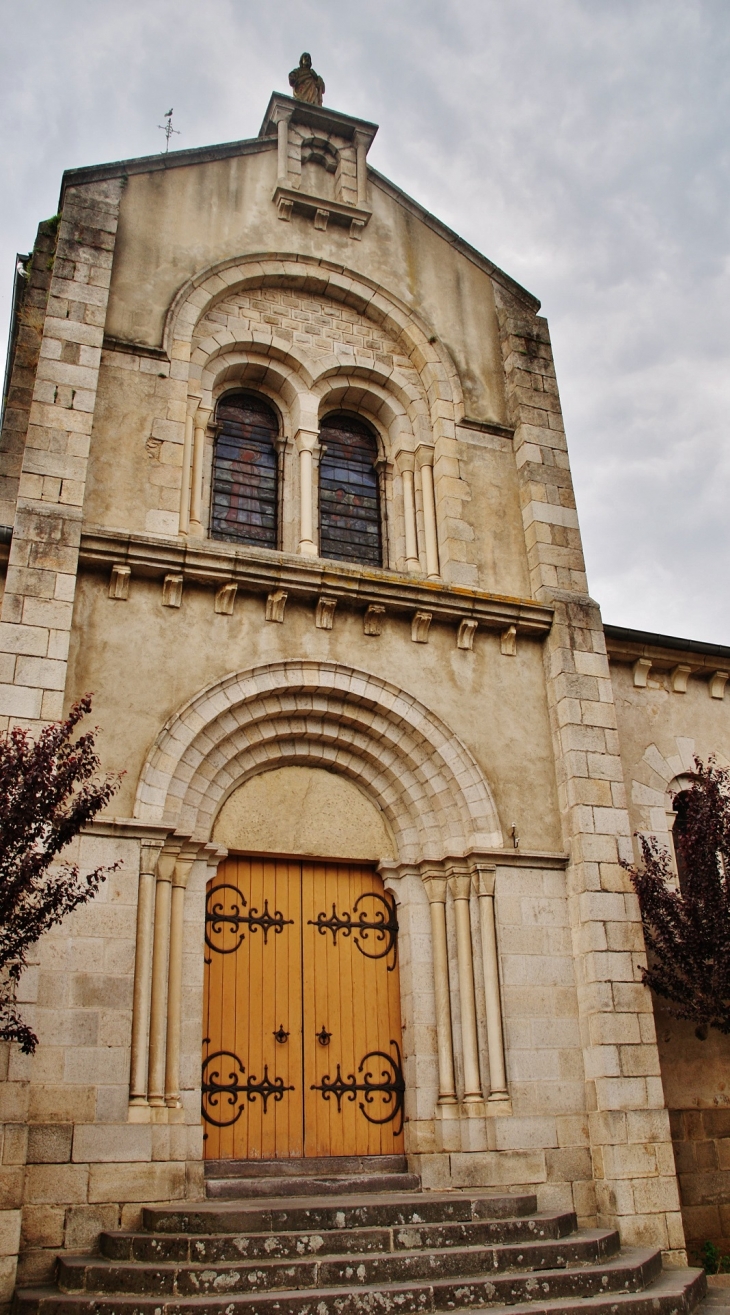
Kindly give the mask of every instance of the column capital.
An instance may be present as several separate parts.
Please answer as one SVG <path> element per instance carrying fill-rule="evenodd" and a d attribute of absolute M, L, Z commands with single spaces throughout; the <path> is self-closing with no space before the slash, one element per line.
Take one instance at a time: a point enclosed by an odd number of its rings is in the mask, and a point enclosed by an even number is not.
<path fill-rule="evenodd" d="M 471 874 L 461 873 L 452 875 L 448 879 L 448 884 L 454 900 L 470 900 L 472 881 Z"/>
<path fill-rule="evenodd" d="M 298 452 L 307 451 L 311 453 L 317 448 L 319 441 L 319 433 L 318 429 L 313 429 L 299 428 L 296 433 L 294 441 Z"/>
<path fill-rule="evenodd" d="M 187 397 L 187 415 L 191 418 L 195 416 L 198 409 L 202 401 L 202 396 L 198 394 L 189 393 Z"/>
<path fill-rule="evenodd" d="M 435 456 L 435 450 L 432 444 L 419 443 L 415 450 L 415 458 L 416 464 L 419 469 L 426 465 L 433 468 Z"/>
<path fill-rule="evenodd" d="M 164 839 L 157 842 L 143 841 L 140 848 L 140 875 L 155 875 L 159 858 L 164 846 Z"/>
<path fill-rule="evenodd" d="M 189 857 L 175 860 L 172 881 L 173 887 L 178 887 L 185 888 L 187 884 L 193 864 L 195 858 Z"/>
<path fill-rule="evenodd" d="M 423 884 L 430 904 L 445 904 L 446 898 L 447 878 L 443 876 L 431 875 L 422 875 Z"/>
<path fill-rule="evenodd" d="M 273 108 L 270 121 L 278 124 L 280 122 L 289 122 L 293 113 L 293 107 L 278 104 Z"/>
<path fill-rule="evenodd" d="M 472 866 L 472 880 L 474 890 L 478 897 L 494 897 L 496 875 L 496 867 L 492 865 L 480 864 L 476 864 Z"/>
<path fill-rule="evenodd" d="M 158 883 L 163 882 L 171 883 L 177 859 L 177 853 L 168 850 L 161 853 L 158 859 L 156 874 Z"/>
<path fill-rule="evenodd" d="M 402 448 L 395 453 L 394 460 L 396 467 L 401 474 L 406 471 L 415 472 L 416 457 L 413 451 Z"/>

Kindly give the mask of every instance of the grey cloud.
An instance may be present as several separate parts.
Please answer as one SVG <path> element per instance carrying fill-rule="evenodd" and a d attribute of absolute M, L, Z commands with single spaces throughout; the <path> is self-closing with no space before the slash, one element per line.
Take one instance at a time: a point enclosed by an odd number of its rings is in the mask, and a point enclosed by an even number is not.
<path fill-rule="evenodd" d="M 155 6 L 130 0 L 120 6 L 93 0 L 0 2 L 1 27 L 8 37 L 0 61 L 3 203 L 0 221 L 0 317 L 6 326 L 13 255 L 31 244 L 37 220 L 55 212 L 62 168 L 162 149 L 161 115 L 174 104 L 179 147 L 255 135 L 271 88 L 286 89 L 286 73 L 306 47 L 327 83 L 327 103 L 381 123 L 371 161 L 540 297 L 551 324 L 592 589 L 609 621 L 730 643 L 730 617 L 724 595 L 728 550 L 730 370 L 729 116 L 730 15 L 725 0 L 421 0 L 256 4 L 243 0 L 157 0 Z"/>

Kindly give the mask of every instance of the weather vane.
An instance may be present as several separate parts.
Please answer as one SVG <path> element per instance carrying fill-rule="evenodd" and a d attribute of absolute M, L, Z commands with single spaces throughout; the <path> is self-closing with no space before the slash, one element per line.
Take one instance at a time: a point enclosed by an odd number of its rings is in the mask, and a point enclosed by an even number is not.
<path fill-rule="evenodd" d="M 157 125 L 165 134 L 166 140 L 165 153 L 169 152 L 170 138 L 174 133 L 180 136 L 180 130 L 173 129 L 172 122 L 173 109 L 171 109 L 163 115 L 166 121 L 164 125 Z"/>

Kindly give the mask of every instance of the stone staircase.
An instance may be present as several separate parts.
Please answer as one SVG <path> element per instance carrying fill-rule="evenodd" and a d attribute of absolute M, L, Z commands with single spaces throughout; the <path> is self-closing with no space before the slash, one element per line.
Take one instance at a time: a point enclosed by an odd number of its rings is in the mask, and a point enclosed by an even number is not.
<path fill-rule="evenodd" d="M 511 1315 L 568 1312 L 599 1312 L 603 1315 L 682 1315 L 695 1309 L 707 1289 L 700 1270 L 663 1270 L 658 1250 L 620 1248 L 617 1232 L 605 1229 L 578 1230 L 573 1213 L 537 1212 L 534 1194 L 497 1194 L 480 1191 L 423 1192 L 398 1156 L 391 1163 L 358 1161 L 292 1162 L 281 1166 L 209 1164 L 208 1201 L 181 1206 L 155 1206 L 143 1210 L 143 1232 L 101 1233 L 98 1256 L 60 1256 L 55 1287 L 18 1290 L 13 1315 L 390 1315 L 411 1315 L 488 1307 Z"/>

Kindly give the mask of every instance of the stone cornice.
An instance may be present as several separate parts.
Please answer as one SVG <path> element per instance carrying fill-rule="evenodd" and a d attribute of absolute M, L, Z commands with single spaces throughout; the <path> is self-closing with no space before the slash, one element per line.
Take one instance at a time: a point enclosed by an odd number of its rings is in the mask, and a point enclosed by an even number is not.
<path fill-rule="evenodd" d="M 639 658 L 649 659 L 655 669 L 669 669 L 681 664 L 690 668 L 692 672 L 716 672 L 719 666 L 730 670 L 730 647 L 607 625 L 604 626 L 608 655 L 612 662 L 636 663 Z"/>
<path fill-rule="evenodd" d="M 265 595 L 283 589 L 291 600 L 315 601 L 324 595 L 352 606 L 384 605 L 388 614 L 412 614 L 419 610 L 431 612 L 433 619 L 452 623 L 471 618 L 487 629 L 500 630 L 514 626 L 521 635 L 543 636 L 552 628 L 553 608 L 530 600 L 487 593 L 379 569 L 351 567 L 344 564 L 212 542 L 198 544 L 99 528 L 88 528 L 82 534 L 80 560 L 85 569 L 110 571 L 113 565 L 127 565 L 134 576 L 161 580 L 168 574 L 182 575 L 185 581 L 218 586 L 224 583 L 236 583 L 243 592 Z"/>
<path fill-rule="evenodd" d="M 282 93 L 273 92 L 258 134 L 260 139 L 276 137 L 278 116 L 283 113 L 290 118 L 292 123 L 304 125 L 351 140 L 358 134 L 365 138 L 368 149 L 378 130 L 378 125 L 349 115 L 326 106 L 316 106 Z"/>
<path fill-rule="evenodd" d="M 440 859 L 425 859 L 419 863 L 404 863 L 396 859 L 382 859 L 378 865 L 378 869 L 383 877 L 399 878 L 410 875 L 418 875 L 423 879 L 427 877 L 440 877 L 446 879 L 455 872 L 470 873 L 485 867 L 511 867 L 558 870 L 566 869 L 570 860 L 566 853 L 547 851 L 530 851 L 510 848 L 502 849 L 473 851 L 463 856 L 450 856 Z"/>

